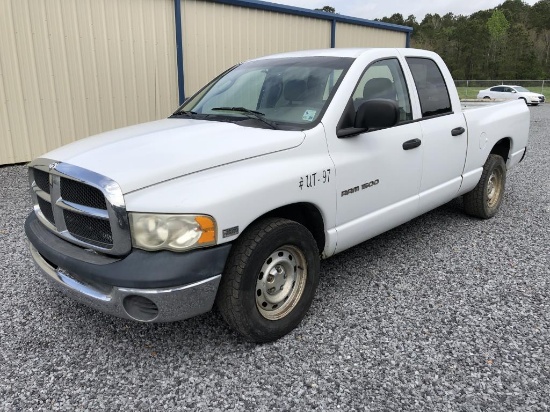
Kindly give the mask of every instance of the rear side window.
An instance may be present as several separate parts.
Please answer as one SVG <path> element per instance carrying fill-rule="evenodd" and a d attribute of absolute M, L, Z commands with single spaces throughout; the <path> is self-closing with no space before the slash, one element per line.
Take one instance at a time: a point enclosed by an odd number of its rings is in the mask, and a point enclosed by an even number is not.
<path fill-rule="evenodd" d="M 422 117 L 426 117 L 444 114 L 453 112 L 451 105 L 447 87 L 439 68 L 433 60 L 425 58 L 414 58 L 410 57 L 406 59 L 412 73 L 419 96 L 422 113 Z"/>

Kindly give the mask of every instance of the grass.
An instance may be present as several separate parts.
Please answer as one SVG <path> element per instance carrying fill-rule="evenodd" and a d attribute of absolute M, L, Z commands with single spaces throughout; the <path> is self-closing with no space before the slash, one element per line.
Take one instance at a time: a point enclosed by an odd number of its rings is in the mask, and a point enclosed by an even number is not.
<path fill-rule="evenodd" d="M 475 99 L 479 91 L 490 86 L 482 87 L 474 87 L 470 86 L 470 87 L 461 86 L 457 88 L 460 99 Z M 540 87 L 528 87 L 529 90 L 535 93 L 541 93 L 545 95 L 550 100 L 550 87 L 546 87 L 542 88 Z"/>

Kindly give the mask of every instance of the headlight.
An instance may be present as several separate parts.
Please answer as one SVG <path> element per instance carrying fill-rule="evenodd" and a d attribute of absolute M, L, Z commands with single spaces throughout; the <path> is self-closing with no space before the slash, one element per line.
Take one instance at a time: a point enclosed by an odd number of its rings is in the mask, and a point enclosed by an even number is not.
<path fill-rule="evenodd" d="M 212 245 L 216 244 L 216 222 L 212 217 L 204 215 L 185 215 L 163 214 L 129 213 L 133 246 L 149 251 L 164 250 L 181 251 L 194 248 Z"/>

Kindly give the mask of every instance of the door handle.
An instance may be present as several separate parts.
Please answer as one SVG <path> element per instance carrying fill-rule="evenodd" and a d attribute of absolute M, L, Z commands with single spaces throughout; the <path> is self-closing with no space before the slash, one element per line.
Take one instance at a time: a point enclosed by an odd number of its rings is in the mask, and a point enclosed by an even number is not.
<path fill-rule="evenodd" d="M 451 133 L 453 137 L 454 136 L 458 136 L 464 133 L 465 132 L 465 128 L 463 127 L 459 127 L 452 129 Z"/>
<path fill-rule="evenodd" d="M 402 146 L 404 150 L 410 150 L 415 148 L 421 145 L 421 140 L 419 139 L 413 139 L 405 142 L 404 142 Z"/>

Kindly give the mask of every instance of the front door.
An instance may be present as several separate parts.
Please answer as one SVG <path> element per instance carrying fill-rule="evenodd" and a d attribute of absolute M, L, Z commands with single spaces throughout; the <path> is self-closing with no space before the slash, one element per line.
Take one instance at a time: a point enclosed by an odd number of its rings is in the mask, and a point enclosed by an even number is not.
<path fill-rule="evenodd" d="M 357 85 L 348 105 L 348 110 L 353 105 L 352 119 L 359 105 L 369 99 L 378 98 L 397 100 L 400 110 L 400 118 L 397 125 L 386 129 L 371 131 L 351 137 L 339 138 L 332 136 L 328 137 L 330 155 L 335 163 L 337 187 L 337 242 L 336 253 L 409 220 L 417 215 L 418 205 L 418 193 L 422 172 L 423 145 L 415 146 L 416 139 L 422 142 L 421 127 L 418 122 L 409 122 L 412 118 L 412 110 L 407 86 L 399 60 L 395 57 L 373 63 L 366 69 Z M 404 149 L 404 142 L 413 142 L 408 144 Z"/>

